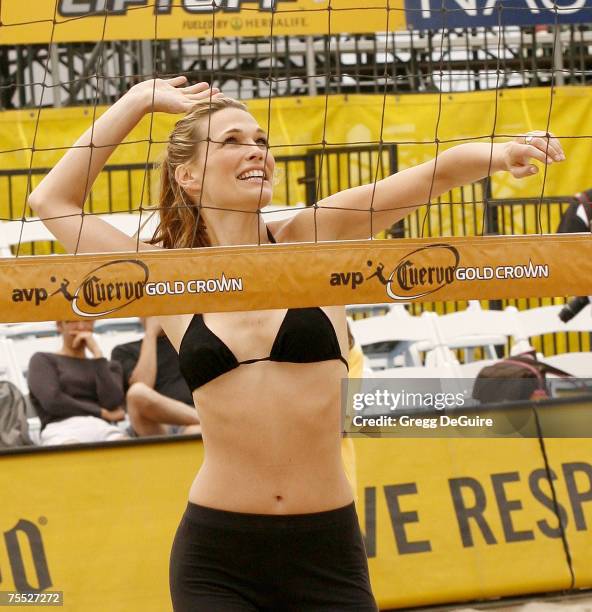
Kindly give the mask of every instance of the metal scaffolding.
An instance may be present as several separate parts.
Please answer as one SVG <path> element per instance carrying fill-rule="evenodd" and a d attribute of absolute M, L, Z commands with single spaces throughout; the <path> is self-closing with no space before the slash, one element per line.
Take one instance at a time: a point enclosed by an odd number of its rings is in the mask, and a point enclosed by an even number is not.
<path fill-rule="evenodd" d="M 228 95 L 244 99 L 286 96 L 309 96 L 330 93 L 405 93 L 470 91 L 500 88 L 558 85 L 584 85 L 590 82 L 592 73 L 592 31 L 587 25 L 553 26 L 455 29 L 443 31 L 407 31 L 385 34 L 255 38 L 189 39 L 147 41 L 101 41 L 94 43 L 0 46 L 0 109 L 46 106 L 67 106 L 111 103 L 137 81 L 156 75 L 187 74 L 191 79 L 208 81 L 222 88 Z"/>

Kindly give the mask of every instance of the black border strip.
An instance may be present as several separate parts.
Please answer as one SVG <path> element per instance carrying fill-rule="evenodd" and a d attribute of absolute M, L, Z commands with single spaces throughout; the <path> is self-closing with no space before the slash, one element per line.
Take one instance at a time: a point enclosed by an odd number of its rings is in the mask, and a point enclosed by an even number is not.
<path fill-rule="evenodd" d="M 93 443 L 86 443 L 70 444 L 50 446 L 29 446 L 17 447 L 9 449 L 0 449 L 0 457 L 5 456 L 26 455 L 40 453 L 49 453 L 64 452 L 86 450 L 92 451 L 103 448 L 110 449 L 120 448 L 129 446 L 142 445 L 167 444 L 177 442 L 193 441 L 202 439 L 202 434 L 193 434 L 191 435 L 176 435 L 137 437 L 124 440 L 118 440 Z"/>

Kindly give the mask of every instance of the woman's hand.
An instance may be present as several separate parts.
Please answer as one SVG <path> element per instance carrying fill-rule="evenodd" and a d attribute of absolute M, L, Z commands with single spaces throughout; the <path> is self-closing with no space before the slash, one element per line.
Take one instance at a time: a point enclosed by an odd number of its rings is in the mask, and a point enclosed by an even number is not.
<path fill-rule="evenodd" d="M 202 82 L 186 86 L 187 79 L 184 75 L 168 79 L 153 79 L 139 83 L 131 88 L 127 95 L 132 94 L 139 97 L 145 106 L 146 112 L 162 112 L 174 114 L 185 113 L 189 111 L 197 101 L 210 98 L 220 93 L 218 88 L 210 88 L 208 83 Z"/>
<path fill-rule="evenodd" d="M 102 358 L 102 352 L 92 332 L 88 331 L 75 332 L 72 343 L 73 349 L 78 349 L 83 346 L 90 351 L 94 358 L 97 359 Z"/>
<path fill-rule="evenodd" d="M 501 163 L 502 169 L 509 171 L 516 178 L 522 178 L 536 174 L 538 170 L 537 166 L 531 163 L 532 158 L 548 165 L 565 160 L 566 158 L 558 139 L 543 131 L 534 131 L 502 145 L 502 156 Z"/>

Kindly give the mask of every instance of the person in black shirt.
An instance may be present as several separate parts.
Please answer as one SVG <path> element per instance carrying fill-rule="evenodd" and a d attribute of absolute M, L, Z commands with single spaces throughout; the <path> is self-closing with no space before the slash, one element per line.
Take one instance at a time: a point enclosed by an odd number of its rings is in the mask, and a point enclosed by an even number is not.
<path fill-rule="evenodd" d="M 134 432 L 139 436 L 201 433 L 201 429 L 191 393 L 179 369 L 178 355 L 159 325 L 156 318 L 147 318 L 143 320 L 145 331 L 144 340 L 118 345 L 113 349 L 111 359 L 122 364 L 126 397 L 127 412 Z"/>
<path fill-rule="evenodd" d="M 560 224 L 557 229 L 557 233 L 575 233 L 588 232 L 592 231 L 592 188 L 575 194 L 575 200 L 568 208 L 561 218 Z"/>
<path fill-rule="evenodd" d="M 574 197 L 574 202 L 570 204 L 563 216 L 557 229 L 557 233 L 577 233 L 592 232 L 592 188 L 584 191 L 576 193 Z M 569 300 L 559 314 L 559 317 L 565 324 L 580 313 L 592 300 L 592 296 L 579 296 Z"/>
<path fill-rule="evenodd" d="M 63 346 L 57 353 L 38 352 L 33 355 L 29 363 L 28 380 L 31 401 L 41 421 L 41 431 L 40 440 L 42 445 L 108 441 L 127 438 L 127 435 L 114 424 L 125 418 L 122 370 L 120 364 L 105 359 L 93 334 L 93 321 L 59 321 L 56 326 L 62 336 Z"/>

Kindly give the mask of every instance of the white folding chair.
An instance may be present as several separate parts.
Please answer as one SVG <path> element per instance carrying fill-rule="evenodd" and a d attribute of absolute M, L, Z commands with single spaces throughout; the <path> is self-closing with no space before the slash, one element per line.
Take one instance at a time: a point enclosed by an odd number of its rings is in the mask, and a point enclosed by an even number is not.
<path fill-rule="evenodd" d="M 568 322 L 565 324 L 565 331 L 586 332 L 592 332 L 592 304 L 588 304 L 585 308 Z"/>
<path fill-rule="evenodd" d="M 57 330 L 55 321 L 46 321 L 42 322 L 18 323 L 0 325 L 0 336 L 15 339 L 29 337 L 33 336 L 34 337 L 53 336 L 57 335 Z"/>
<path fill-rule="evenodd" d="M 521 342 L 528 342 L 530 338 L 541 335 L 548 334 L 566 332 L 592 332 L 592 305 L 589 304 L 575 317 L 566 323 L 560 320 L 559 313 L 563 307 L 562 305 L 550 305 L 516 312 L 517 327 L 514 336 L 514 342 L 517 344 Z"/>
<path fill-rule="evenodd" d="M 376 316 L 381 316 L 393 309 L 404 308 L 402 305 L 389 303 L 379 303 L 377 304 L 355 304 L 346 306 L 346 312 L 348 316 L 353 318 L 355 315 Z"/>
<path fill-rule="evenodd" d="M 439 316 L 434 321 L 437 337 L 440 344 L 451 349 L 465 349 L 465 362 L 473 361 L 476 348 L 482 348 L 488 359 L 497 359 L 496 345 L 505 345 L 516 329 L 515 311 L 511 310 L 483 310 L 478 302 L 471 302 L 466 310 Z"/>
<path fill-rule="evenodd" d="M 398 378 L 402 379 L 411 378 L 442 378 L 451 379 L 458 378 L 457 364 L 451 363 L 444 363 L 437 366 L 419 366 L 388 368 L 376 373 L 376 377 L 381 378 Z"/>
<path fill-rule="evenodd" d="M 20 244 L 48 241 L 55 241 L 55 238 L 39 218 L 29 218 L 24 222 L 17 220 L 0 223 L 0 255 L 7 258 L 12 256 L 11 247 Z M 159 217 L 157 211 L 144 211 L 141 216 L 133 213 L 114 213 L 97 216 L 129 236 L 136 236 L 140 231 L 140 240 L 146 240 L 151 238 L 158 224 Z"/>
<path fill-rule="evenodd" d="M 545 362 L 579 378 L 588 378 L 592 379 L 592 352 L 572 352 L 552 356 L 544 357 Z"/>
<path fill-rule="evenodd" d="M 141 215 L 134 213 L 115 213 L 98 215 L 101 219 L 128 235 L 134 237 L 139 234 L 139 240 L 149 240 L 153 236 L 159 221 L 158 210 L 142 211 Z"/>
<path fill-rule="evenodd" d="M 0 223 L 0 255 L 3 257 L 12 257 L 11 246 L 15 246 L 19 244 L 44 241 L 54 241 L 55 238 L 38 218 L 32 218 L 23 223 L 21 220 L 9 221 Z"/>
<path fill-rule="evenodd" d="M 0 379 L 7 380 L 16 385 L 23 393 L 23 378 L 15 359 L 12 340 L 4 337 L 0 337 Z"/>
<path fill-rule="evenodd" d="M 263 216 L 264 223 L 268 223 L 278 220 L 286 220 L 290 219 L 299 212 L 307 208 L 307 206 L 303 203 L 299 203 L 293 206 L 269 205 L 262 208 L 260 212 Z"/>
<path fill-rule="evenodd" d="M 40 445 L 40 440 L 41 422 L 38 416 L 32 416 L 27 418 L 28 426 L 28 430 L 29 436 L 34 445 Z"/>
<path fill-rule="evenodd" d="M 420 351 L 425 351 L 435 348 L 437 344 L 433 325 L 434 313 L 425 312 L 419 317 L 412 316 L 403 308 L 391 308 L 387 314 L 357 320 L 350 323 L 352 334 L 363 349 L 370 362 L 372 368 L 385 368 L 393 367 L 397 356 L 402 355 L 402 365 L 418 367 L 422 365 Z M 390 350 L 378 353 L 370 353 L 367 347 L 380 343 L 387 343 L 395 345 Z"/>
<path fill-rule="evenodd" d="M 517 325 L 512 340 L 513 344 L 511 351 L 512 355 L 532 350 L 531 338 L 548 334 L 571 332 L 592 333 L 592 305 L 589 304 L 576 316 L 566 324 L 558 317 L 563 305 L 551 305 L 515 312 Z M 541 357 L 548 361 L 548 357 Z"/>
<path fill-rule="evenodd" d="M 128 332 L 142 332 L 142 326 L 138 317 L 124 317 L 120 318 L 106 319 L 95 320 L 94 331 L 97 334 L 117 333 Z"/>

